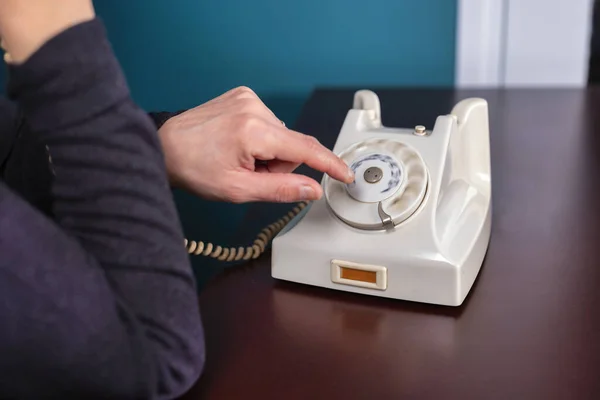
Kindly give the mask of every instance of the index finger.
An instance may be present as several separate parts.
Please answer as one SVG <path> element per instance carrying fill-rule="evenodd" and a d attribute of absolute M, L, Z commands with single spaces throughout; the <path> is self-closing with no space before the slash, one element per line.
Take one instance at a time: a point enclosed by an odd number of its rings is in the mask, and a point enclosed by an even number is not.
<path fill-rule="evenodd" d="M 256 140 L 252 142 L 255 150 L 255 157 L 266 159 L 277 159 L 294 163 L 301 163 L 327 174 L 335 179 L 346 183 L 350 183 L 354 181 L 354 174 L 346 163 L 331 151 L 324 146 L 315 138 L 280 126 L 275 126 L 269 123 L 269 128 L 263 131 L 261 135 L 257 135 Z"/>

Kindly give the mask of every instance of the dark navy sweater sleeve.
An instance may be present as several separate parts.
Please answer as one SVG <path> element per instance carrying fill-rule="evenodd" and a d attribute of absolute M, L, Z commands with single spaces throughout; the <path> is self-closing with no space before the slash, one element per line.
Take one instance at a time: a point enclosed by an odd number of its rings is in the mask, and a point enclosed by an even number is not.
<path fill-rule="evenodd" d="M 48 147 L 55 176 L 52 185 L 54 220 L 44 216 L 0 181 L 0 398 L 174 398 L 188 390 L 201 374 L 205 357 L 203 333 L 194 279 L 168 182 L 156 129 L 148 116 L 132 102 L 121 70 L 113 54 L 100 21 L 94 20 L 69 29 L 48 42 L 23 65 L 9 67 L 9 94 L 19 106 L 31 129 Z"/>
<path fill-rule="evenodd" d="M 148 113 L 148 114 L 154 123 L 156 128 L 159 129 L 171 118 L 180 114 L 186 111 L 187 110 L 181 110 L 174 112 L 162 111 L 158 112 L 154 111 Z"/>

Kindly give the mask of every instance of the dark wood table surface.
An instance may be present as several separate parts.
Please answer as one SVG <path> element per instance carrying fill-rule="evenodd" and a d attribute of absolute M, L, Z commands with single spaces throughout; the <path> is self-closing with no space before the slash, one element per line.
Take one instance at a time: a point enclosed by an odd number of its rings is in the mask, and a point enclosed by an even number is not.
<path fill-rule="evenodd" d="M 448 113 L 458 100 L 473 96 L 487 98 L 490 108 L 493 206 L 492 238 L 484 265 L 466 302 L 458 309 L 351 294 L 272 280 L 269 253 L 254 262 L 230 268 L 209 284 L 200 295 L 208 352 L 205 374 L 185 398 L 238 399 L 600 399 L 600 165 L 600 90 L 533 90 L 479 91 L 375 89 L 381 99 L 383 123 L 388 126 L 411 127 L 420 124 L 432 127 L 437 115 Z M 354 90 L 319 90 L 313 93 L 295 129 L 318 137 L 327 147 L 332 148 L 353 98 Z M 239 241 L 251 240 L 254 233 L 289 209 L 289 205 L 255 204 L 248 215 Z M 298 171 L 320 179 L 320 174 L 303 167 Z"/>

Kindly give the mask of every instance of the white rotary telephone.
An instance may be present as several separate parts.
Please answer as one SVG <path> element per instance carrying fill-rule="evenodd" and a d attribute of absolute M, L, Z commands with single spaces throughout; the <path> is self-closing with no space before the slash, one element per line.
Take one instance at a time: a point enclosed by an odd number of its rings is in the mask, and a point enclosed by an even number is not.
<path fill-rule="evenodd" d="M 432 131 L 418 125 L 415 129 L 390 128 L 382 126 L 379 97 L 371 91 L 362 90 L 355 93 L 353 109 L 349 110 L 333 150 L 355 171 L 355 183 L 346 185 L 325 175 L 322 180 L 324 195 L 322 199 L 298 208 L 274 228 L 276 235 L 272 245 L 272 276 L 278 279 L 343 291 L 404 300 L 450 306 L 460 306 L 468 294 L 479 272 L 489 243 L 491 228 L 491 179 L 488 107 L 486 100 L 473 98 L 460 101 L 448 115 L 438 116 Z"/>

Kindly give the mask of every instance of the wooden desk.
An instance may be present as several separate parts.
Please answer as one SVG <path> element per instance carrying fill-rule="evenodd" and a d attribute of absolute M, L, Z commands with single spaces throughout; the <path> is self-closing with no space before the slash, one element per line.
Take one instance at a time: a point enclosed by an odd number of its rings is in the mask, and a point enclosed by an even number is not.
<path fill-rule="evenodd" d="M 186 398 L 236 399 L 600 399 L 600 139 L 600 91 L 532 90 L 464 92 L 436 90 L 376 90 L 380 96 L 384 125 L 408 128 L 421 123 L 431 128 L 437 115 L 449 112 L 458 100 L 475 95 L 488 99 L 490 107 L 493 184 L 493 223 L 491 243 L 484 266 L 466 303 L 458 309 L 367 297 L 277 281 L 271 279 L 269 254 L 245 266 L 233 269 L 209 284 L 200 297 L 209 356 L 204 376 Z M 296 129 L 315 136 L 331 149 L 351 103 L 354 90 L 317 90 L 307 103 Z M 267 223 L 279 217 L 289 206 L 256 204 L 246 220 L 245 240 Z M 301 172 L 317 177 L 321 175 L 303 168 Z"/>

